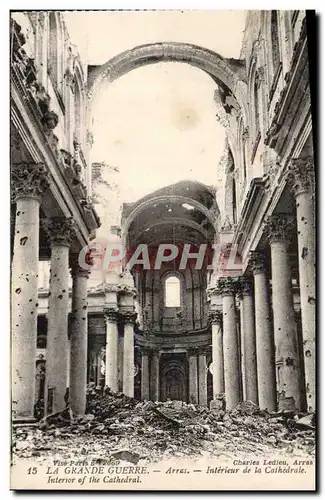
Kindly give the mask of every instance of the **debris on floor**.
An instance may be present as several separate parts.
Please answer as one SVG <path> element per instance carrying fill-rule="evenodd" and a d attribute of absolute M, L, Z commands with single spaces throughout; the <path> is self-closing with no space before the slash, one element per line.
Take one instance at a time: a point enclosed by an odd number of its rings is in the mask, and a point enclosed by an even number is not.
<path fill-rule="evenodd" d="M 113 393 L 108 390 L 103 395 L 95 394 L 88 398 L 86 416 L 72 417 L 70 409 L 47 417 L 41 421 L 37 427 L 29 428 L 20 426 L 13 430 L 13 455 L 22 458 L 36 457 L 45 458 L 69 458 L 87 456 L 109 459 L 114 463 L 118 460 L 125 460 L 132 463 L 137 463 L 141 460 L 152 462 L 170 456 L 174 457 L 207 455 L 228 457 L 253 454 L 272 455 L 276 452 L 313 458 L 315 451 L 315 415 L 298 414 L 288 411 L 273 413 L 262 411 L 252 402 L 243 402 L 230 412 L 219 408 L 212 409 L 179 401 L 154 402 L 148 401 L 140 402 L 121 393 Z"/>

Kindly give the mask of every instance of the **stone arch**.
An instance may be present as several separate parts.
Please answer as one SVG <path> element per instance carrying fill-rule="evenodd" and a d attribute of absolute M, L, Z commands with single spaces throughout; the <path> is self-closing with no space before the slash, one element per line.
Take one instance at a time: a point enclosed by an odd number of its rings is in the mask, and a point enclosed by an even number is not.
<path fill-rule="evenodd" d="M 141 213 L 144 209 L 156 203 L 163 202 L 177 202 L 185 204 L 185 203 L 190 204 L 195 208 L 204 214 L 209 221 L 213 227 L 216 227 L 216 221 L 211 212 L 204 205 L 197 201 L 192 198 L 184 196 L 176 195 L 171 195 L 167 194 L 151 198 L 137 205 L 134 209 L 130 214 L 125 222 L 124 226 L 124 230 L 125 234 L 127 233 L 129 228 L 131 224 L 135 219 L 137 215 Z"/>
<path fill-rule="evenodd" d="M 246 116 L 247 110 L 246 85 L 242 78 L 244 64 L 241 60 L 229 59 L 224 58 L 217 53 L 205 48 L 188 43 L 174 42 L 158 42 L 134 47 L 112 58 L 102 65 L 90 69 L 88 83 L 88 91 L 90 99 L 94 95 L 105 82 L 112 82 L 129 72 L 140 67 L 161 62 L 179 62 L 186 63 L 203 71 L 209 75 L 217 85 L 234 95 Z"/>

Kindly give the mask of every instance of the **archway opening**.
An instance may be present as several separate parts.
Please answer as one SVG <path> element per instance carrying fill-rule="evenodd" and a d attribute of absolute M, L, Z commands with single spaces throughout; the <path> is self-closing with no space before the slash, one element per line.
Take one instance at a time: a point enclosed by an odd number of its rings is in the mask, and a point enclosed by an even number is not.
<path fill-rule="evenodd" d="M 162 63 L 144 67 L 129 73 L 113 83 L 97 97 L 93 105 L 94 120 L 92 128 L 95 139 L 91 152 L 92 162 L 104 162 L 109 166 L 102 174 L 108 184 L 118 184 L 120 202 L 134 202 L 153 191 L 186 179 L 193 182 L 198 180 L 207 185 L 214 185 L 216 181 L 215 166 L 223 153 L 225 138 L 225 129 L 216 119 L 216 109 L 214 101 L 215 83 L 203 72 L 186 64 L 174 63 Z"/>
<path fill-rule="evenodd" d="M 186 358 L 185 353 L 165 353 L 161 355 L 160 381 L 161 379 L 160 388 L 160 395 L 161 401 L 173 400 L 184 401 L 186 402 L 188 398 L 187 379 Z"/>

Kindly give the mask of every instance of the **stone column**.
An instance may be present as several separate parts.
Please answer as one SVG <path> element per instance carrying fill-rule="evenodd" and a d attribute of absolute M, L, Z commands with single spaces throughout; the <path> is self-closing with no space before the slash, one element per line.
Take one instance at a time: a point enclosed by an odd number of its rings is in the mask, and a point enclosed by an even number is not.
<path fill-rule="evenodd" d="M 106 345 L 105 368 L 105 386 L 108 386 L 112 391 L 117 392 L 118 390 L 118 375 L 117 371 L 118 365 L 118 328 L 117 324 L 118 314 L 118 309 L 113 307 L 107 308 L 104 311 L 106 323 Z"/>
<path fill-rule="evenodd" d="M 210 310 L 209 315 L 211 323 L 212 329 L 212 367 L 213 389 L 213 400 L 217 399 L 225 391 L 224 380 L 224 368 L 223 345 L 222 322 L 222 312 L 218 310 Z"/>
<path fill-rule="evenodd" d="M 297 347 L 297 335 L 293 304 L 291 269 L 288 252 L 288 247 L 290 235 L 293 225 L 293 219 L 283 214 L 277 214 L 267 218 L 265 225 L 265 232 L 270 241 L 271 251 L 272 279 L 272 298 L 274 325 L 275 357 L 276 361 L 279 410 L 292 409 L 300 409 L 300 398 L 299 365 Z"/>
<path fill-rule="evenodd" d="M 149 358 L 148 351 L 144 349 L 142 349 L 141 354 L 141 399 L 144 400 L 148 400 L 150 399 L 149 390 Z"/>
<path fill-rule="evenodd" d="M 150 386 L 151 400 L 155 401 L 159 401 L 160 392 L 159 389 L 160 388 L 159 371 L 160 362 L 159 361 L 160 355 L 159 351 L 153 351 L 151 359 L 150 380 Z"/>
<path fill-rule="evenodd" d="M 304 346 L 304 363 L 307 405 L 309 411 L 315 411 L 315 395 L 316 391 L 315 380 L 316 371 L 315 363 L 316 359 L 315 342 L 316 318 L 316 296 L 315 273 L 315 212 L 314 208 L 315 204 L 314 196 L 315 192 L 314 167 L 312 157 L 294 159 L 289 169 L 288 179 L 294 193 L 296 201 L 297 229 L 298 239 L 299 282 L 300 288 L 300 299 L 302 323 L 302 330 Z"/>
<path fill-rule="evenodd" d="M 104 311 L 106 323 L 106 335 L 105 358 L 105 385 L 115 392 L 119 392 L 118 369 L 119 358 L 121 357 L 121 351 L 119 348 L 118 321 L 118 300 L 117 296 L 118 290 L 118 275 L 115 269 L 108 269 L 105 275 L 105 283 L 103 284 L 103 288 L 105 295 L 105 300 Z"/>
<path fill-rule="evenodd" d="M 246 400 L 258 404 L 257 370 L 256 353 L 255 322 L 254 306 L 253 299 L 251 281 L 245 277 L 240 280 L 240 285 L 239 292 L 241 303 L 242 312 L 241 317 L 241 333 L 243 340 L 244 375 L 245 397 Z"/>
<path fill-rule="evenodd" d="M 51 267 L 48 308 L 48 323 L 46 373 L 45 408 L 46 413 L 56 412 L 62 410 L 66 405 L 64 397 L 67 389 L 68 351 L 68 322 L 69 300 L 69 248 L 72 241 L 75 236 L 74 224 L 72 219 L 62 218 L 53 218 L 44 221 L 44 226 L 47 232 L 51 246 Z"/>
<path fill-rule="evenodd" d="M 117 374 L 118 392 L 123 392 L 123 367 L 124 347 L 124 337 L 121 335 L 119 335 L 118 340 L 118 351 L 117 370 Z"/>
<path fill-rule="evenodd" d="M 243 303 L 241 295 L 239 293 L 238 297 L 239 303 L 239 310 L 237 316 L 237 327 L 239 330 L 240 355 L 241 387 L 242 398 L 244 402 L 245 401 L 247 400 L 246 395 L 246 390 L 245 379 L 246 375 L 245 370 L 244 347 L 243 329 L 242 324 L 243 326 Z"/>
<path fill-rule="evenodd" d="M 118 291 L 119 313 L 124 325 L 123 357 L 123 391 L 127 396 L 134 397 L 134 325 L 137 315 L 135 311 L 134 302 L 136 295 L 133 278 L 129 270 L 125 270 L 120 279 L 118 286 Z"/>
<path fill-rule="evenodd" d="M 269 292 L 269 283 L 265 265 L 264 253 L 255 251 L 251 252 L 250 265 L 253 273 L 254 281 L 255 317 L 256 347 L 257 376 L 258 386 L 258 401 L 260 409 L 266 409 L 270 411 L 276 411 L 276 386 L 275 367 L 274 340 L 272 327 Z"/>
<path fill-rule="evenodd" d="M 70 371 L 71 353 L 71 339 L 69 336 L 70 332 L 69 327 L 69 322 L 68 324 L 68 346 L 67 365 L 67 370 L 66 387 L 69 388 L 70 388 Z M 72 319 L 72 314 L 71 317 L 70 319 Z"/>
<path fill-rule="evenodd" d="M 81 268 L 78 264 L 77 255 L 71 265 L 72 285 L 71 316 L 70 349 L 70 371 L 69 394 L 72 412 L 76 415 L 84 415 L 86 408 L 87 361 L 88 334 L 87 299 L 87 283 L 89 275 L 89 271 Z"/>
<path fill-rule="evenodd" d="M 43 164 L 19 164 L 12 167 L 12 194 L 16 203 L 15 226 L 11 278 L 12 291 L 11 295 L 12 361 L 12 402 L 13 418 L 19 420 L 34 419 L 36 356 L 38 290 L 39 233 L 39 209 L 42 195 L 48 187 L 48 177 Z"/>
<path fill-rule="evenodd" d="M 223 314 L 223 344 L 224 366 L 224 376 L 225 390 L 226 408 L 229 410 L 235 407 L 240 400 L 240 382 L 239 353 L 237 335 L 235 301 L 236 279 L 228 277 L 223 277 L 218 279 L 217 285 L 218 289 L 218 293 L 222 296 Z"/>
<path fill-rule="evenodd" d="M 123 393 L 130 397 L 134 397 L 134 323 L 137 315 L 133 312 L 128 313 L 124 312 L 122 316 L 123 321 L 124 325 L 124 342 L 123 365 Z"/>
<path fill-rule="evenodd" d="M 198 395 L 198 374 L 197 353 L 195 350 L 189 349 L 188 352 L 189 379 L 189 402 L 194 404 L 198 404 L 199 400 Z"/>
<path fill-rule="evenodd" d="M 204 353 L 200 353 L 198 357 L 198 379 L 199 385 L 198 389 L 199 399 L 199 405 L 203 406 L 207 406 L 207 371 L 206 354 Z"/>

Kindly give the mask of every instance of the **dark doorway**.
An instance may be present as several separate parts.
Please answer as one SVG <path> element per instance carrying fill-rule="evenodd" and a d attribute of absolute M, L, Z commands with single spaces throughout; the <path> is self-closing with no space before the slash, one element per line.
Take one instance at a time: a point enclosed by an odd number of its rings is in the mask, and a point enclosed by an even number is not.
<path fill-rule="evenodd" d="M 170 353 L 161 355 L 160 374 L 161 386 L 160 388 L 161 400 L 166 401 L 167 399 L 185 401 L 186 403 L 188 399 L 187 388 L 187 377 L 188 379 L 185 353 Z"/>

